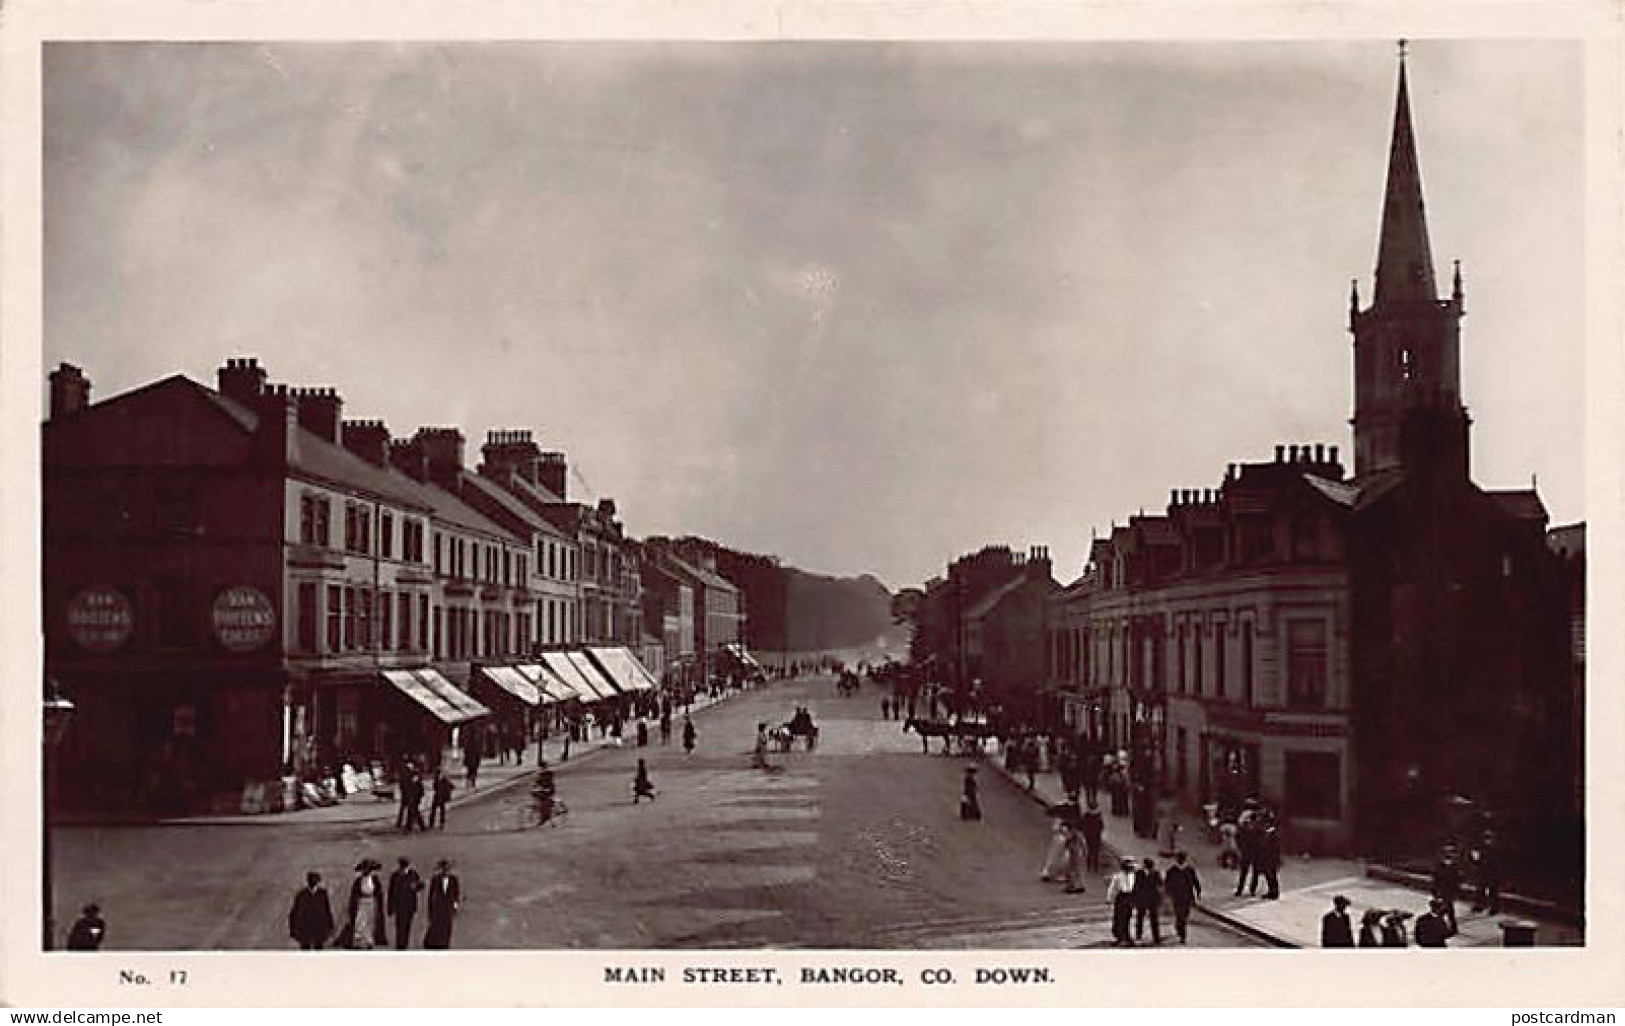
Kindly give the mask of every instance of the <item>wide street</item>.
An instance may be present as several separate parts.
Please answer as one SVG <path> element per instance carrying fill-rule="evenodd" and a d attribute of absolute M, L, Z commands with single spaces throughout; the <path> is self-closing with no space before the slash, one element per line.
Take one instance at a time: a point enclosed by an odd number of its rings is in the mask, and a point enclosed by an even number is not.
<path fill-rule="evenodd" d="M 58 904 L 65 911 L 95 899 L 109 921 L 107 949 L 289 949 L 285 913 L 306 869 L 322 871 L 340 919 L 354 864 L 369 854 L 392 869 L 398 855 L 410 856 L 425 876 L 442 856 L 454 860 L 466 896 L 453 941 L 456 948 L 876 947 L 1051 948 L 1110 945 L 1103 881 L 1091 879 L 1086 895 L 1067 895 L 1037 878 L 1050 827 L 1042 809 L 988 763 L 980 772 L 985 820 L 966 824 L 956 814 L 964 759 L 922 754 L 919 739 L 879 716 L 879 692 L 871 686 L 844 700 L 826 676 L 770 684 L 697 714 L 698 750 L 687 756 L 678 744 L 600 751 L 557 766 L 558 791 L 571 810 L 556 826 L 525 828 L 528 792 L 523 784 L 457 806 L 445 831 L 401 836 L 388 823 L 61 827 L 56 834 Z M 797 705 L 809 705 L 823 731 L 817 751 L 772 756 L 783 770 L 770 774 L 750 767 L 756 722 L 783 723 Z M 1193 946 L 1243 946 L 1255 943 L 1198 915 L 1192 925 Z M 630 783 L 638 756 L 645 757 L 660 798 L 633 806 Z M 421 912 L 411 942 L 419 947 L 423 926 Z"/>

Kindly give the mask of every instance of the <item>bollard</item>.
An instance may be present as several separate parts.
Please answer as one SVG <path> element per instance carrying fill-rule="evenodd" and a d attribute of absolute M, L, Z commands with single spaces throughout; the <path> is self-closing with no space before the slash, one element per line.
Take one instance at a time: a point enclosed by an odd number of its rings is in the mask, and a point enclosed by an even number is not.
<path fill-rule="evenodd" d="M 1535 947 L 1535 940 L 1537 924 L 1521 920 L 1510 920 L 1502 920 L 1499 924 L 1502 930 L 1504 947 Z"/>

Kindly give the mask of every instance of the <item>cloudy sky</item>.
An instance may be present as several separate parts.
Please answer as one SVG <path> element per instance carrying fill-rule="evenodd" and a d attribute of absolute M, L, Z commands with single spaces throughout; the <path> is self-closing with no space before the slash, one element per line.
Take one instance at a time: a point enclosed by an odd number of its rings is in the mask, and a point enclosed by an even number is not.
<path fill-rule="evenodd" d="M 825 573 L 873 572 L 894 587 L 922 581 L 954 555 L 993 541 L 1050 545 L 1063 581 L 1079 571 L 1091 530 L 1166 503 L 1169 488 L 1215 486 L 1227 462 L 1269 458 L 1276 442 L 1348 443 L 1352 390 L 1346 311 L 1350 278 L 1369 296 L 1395 82 L 1394 46 L 1388 42 L 1258 44 L 50 44 L 45 58 L 46 360 L 84 366 L 100 399 L 177 371 L 207 383 L 227 356 L 257 355 L 276 381 L 339 388 L 349 417 L 382 417 L 397 436 L 423 425 L 460 425 L 476 450 L 487 428 L 528 427 L 571 458 L 577 495 L 613 495 L 634 533 L 698 532 Z M 1410 86 L 1439 279 L 1460 258 L 1468 284 L 1463 353 L 1477 480 L 1490 487 L 1540 486 L 1555 523 L 1583 518 L 1582 54 L 1564 42 L 1413 43 Z"/>

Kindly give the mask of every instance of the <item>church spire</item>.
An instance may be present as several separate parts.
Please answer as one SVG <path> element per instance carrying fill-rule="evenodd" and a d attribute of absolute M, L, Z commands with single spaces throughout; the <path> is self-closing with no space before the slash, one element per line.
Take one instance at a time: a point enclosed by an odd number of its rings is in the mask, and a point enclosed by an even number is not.
<path fill-rule="evenodd" d="M 1399 77 L 1377 263 L 1374 301 L 1380 305 L 1387 301 L 1436 300 L 1437 294 L 1425 218 L 1420 174 L 1410 113 L 1405 57 L 1407 44 L 1401 39 L 1399 46 Z"/>

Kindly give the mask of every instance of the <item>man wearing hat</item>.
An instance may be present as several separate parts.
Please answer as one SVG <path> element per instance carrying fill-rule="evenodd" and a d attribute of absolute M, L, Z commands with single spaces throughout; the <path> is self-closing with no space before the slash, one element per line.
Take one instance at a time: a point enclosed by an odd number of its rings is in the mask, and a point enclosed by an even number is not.
<path fill-rule="evenodd" d="M 98 951 L 106 935 L 106 926 L 97 904 L 91 903 L 83 907 L 81 915 L 71 927 L 66 944 L 67 950 L 88 951 Z"/>
<path fill-rule="evenodd" d="M 390 875 L 387 897 L 387 911 L 393 919 L 395 928 L 395 949 L 406 950 L 409 946 L 411 926 L 418 907 L 418 892 L 423 889 L 423 883 L 419 874 L 412 866 L 409 858 L 403 856 L 398 858 L 398 868 Z"/>
<path fill-rule="evenodd" d="M 289 936 L 299 943 L 301 950 L 320 950 L 331 935 L 335 924 L 328 893 L 323 885 L 320 873 L 307 871 L 305 886 L 296 893 L 288 917 Z"/>
<path fill-rule="evenodd" d="M 450 872 L 451 864 L 448 860 L 442 859 L 437 862 L 436 869 L 428 884 L 427 907 L 428 924 L 423 943 L 426 949 L 450 949 L 455 915 L 460 907 L 461 894 L 459 878 Z"/>
<path fill-rule="evenodd" d="M 1133 911 L 1133 899 L 1136 882 L 1135 866 L 1132 859 L 1124 858 L 1121 862 L 1119 871 L 1113 874 L 1108 883 L 1107 898 L 1112 908 L 1112 931 L 1115 946 L 1135 946 L 1130 934 L 1130 923 Z"/>
<path fill-rule="evenodd" d="M 1413 927 L 1413 936 L 1417 945 L 1421 947 L 1442 948 L 1447 947 L 1447 940 L 1452 933 L 1445 914 L 1446 903 L 1441 898 L 1432 898 L 1430 902 L 1429 911 L 1418 917 Z"/>
<path fill-rule="evenodd" d="M 1333 909 L 1325 914 L 1322 919 L 1321 936 L 1322 947 L 1327 948 L 1355 947 L 1351 921 L 1347 911 L 1351 902 L 1344 896 L 1338 895 L 1333 898 Z"/>

